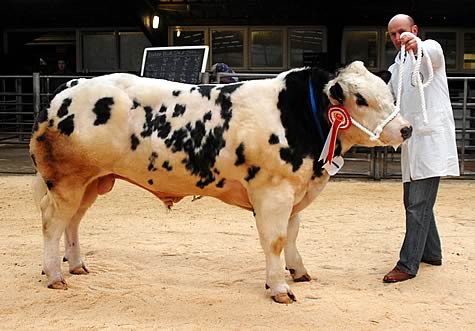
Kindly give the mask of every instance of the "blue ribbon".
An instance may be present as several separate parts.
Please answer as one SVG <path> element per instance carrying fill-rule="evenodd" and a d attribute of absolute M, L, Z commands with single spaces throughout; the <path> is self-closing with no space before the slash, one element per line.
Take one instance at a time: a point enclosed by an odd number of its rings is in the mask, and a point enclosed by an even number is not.
<path fill-rule="evenodd" d="M 317 112 L 317 108 L 315 100 L 315 98 L 313 90 L 311 78 L 309 78 L 309 86 L 310 100 L 312 109 L 312 113 L 316 124 L 319 131 L 320 137 L 323 142 L 325 141 L 324 137 L 323 130 L 318 119 Z"/>

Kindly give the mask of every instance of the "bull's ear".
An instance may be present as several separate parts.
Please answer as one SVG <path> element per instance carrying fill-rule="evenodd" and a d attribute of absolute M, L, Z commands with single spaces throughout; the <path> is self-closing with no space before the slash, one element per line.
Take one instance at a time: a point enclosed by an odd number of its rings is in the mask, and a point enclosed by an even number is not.
<path fill-rule="evenodd" d="M 329 90 L 330 94 L 331 97 L 336 100 L 341 104 L 343 104 L 345 99 L 344 92 L 340 84 L 338 82 L 331 86 Z"/>
<path fill-rule="evenodd" d="M 376 72 L 375 75 L 376 75 L 383 79 L 383 80 L 386 84 L 390 81 L 392 73 L 386 70 L 384 70 L 382 71 Z"/>

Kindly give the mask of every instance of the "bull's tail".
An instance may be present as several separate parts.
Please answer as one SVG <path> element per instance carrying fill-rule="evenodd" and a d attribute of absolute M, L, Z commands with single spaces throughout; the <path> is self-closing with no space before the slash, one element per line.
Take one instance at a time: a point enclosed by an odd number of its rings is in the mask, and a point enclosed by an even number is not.
<path fill-rule="evenodd" d="M 42 200 L 46 195 L 48 191 L 47 190 L 47 186 L 43 178 L 40 174 L 41 173 L 37 173 L 33 180 L 33 186 L 32 184 L 33 192 L 33 198 L 36 206 L 38 210 L 41 210 L 40 205 Z"/>

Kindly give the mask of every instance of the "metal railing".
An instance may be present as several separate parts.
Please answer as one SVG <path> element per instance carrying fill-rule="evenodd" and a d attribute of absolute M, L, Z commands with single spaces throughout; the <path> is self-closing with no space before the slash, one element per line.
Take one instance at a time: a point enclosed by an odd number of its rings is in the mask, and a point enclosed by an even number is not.
<path fill-rule="evenodd" d="M 83 76 L 56 76 L 34 73 L 30 75 L 20 75 L 0 76 L 0 152 L 8 145 L 18 145 L 25 149 L 29 141 L 34 120 L 40 109 L 47 106 L 56 86 L 65 81 Z M 462 177 L 475 177 L 475 77 L 448 77 L 452 105 L 456 126 L 457 143 L 460 163 L 460 169 Z M 400 149 L 395 151 L 388 147 L 367 148 L 355 145 L 345 156 L 345 166 L 337 176 L 348 177 L 366 177 L 375 179 L 388 178 L 400 178 Z M 272 78 L 277 74 L 247 73 L 218 73 L 213 83 L 221 81 L 224 77 L 233 77 L 242 80 Z"/>

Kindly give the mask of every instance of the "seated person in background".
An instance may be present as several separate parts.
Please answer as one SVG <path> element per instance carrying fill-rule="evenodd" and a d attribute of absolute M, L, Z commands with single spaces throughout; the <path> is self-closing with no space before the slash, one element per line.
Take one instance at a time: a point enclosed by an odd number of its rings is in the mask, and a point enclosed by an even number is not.
<path fill-rule="evenodd" d="M 216 63 L 211 67 L 213 79 L 217 79 L 217 74 L 220 73 L 235 73 L 227 64 L 223 63 Z M 238 82 L 238 78 L 236 77 L 222 77 L 218 83 L 233 83 Z"/>
<path fill-rule="evenodd" d="M 60 59 L 57 60 L 57 65 L 56 70 L 52 73 L 55 75 L 74 75 L 74 74 L 67 66 L 67 64 L 65 60 L 60 58 Z"/>

